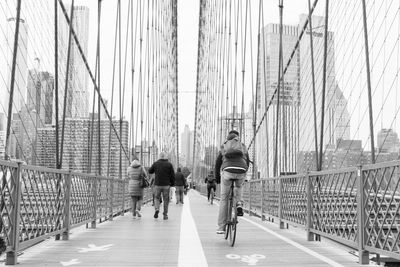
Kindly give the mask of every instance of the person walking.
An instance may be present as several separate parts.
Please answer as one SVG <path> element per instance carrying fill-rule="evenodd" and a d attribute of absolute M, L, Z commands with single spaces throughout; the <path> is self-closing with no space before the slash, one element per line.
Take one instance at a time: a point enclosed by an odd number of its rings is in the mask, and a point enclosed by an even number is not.
<path fill-rule="evenodd" d="M 240 142 L 239 136 L 239 132 L 235 130 L 231 130 L 226 139 L 216 160 L 215 169 L 215 176 L 217 184 L 221 183 L 221 199 L 219 209 L 217 234 L 221 234 L 225 233 L 225 229 L 227 217 L 227 202 L 231 183 L 231 179 L 235 181 L 234 187 L 236 199 L 237 216 L 243 216 L 242 185 L 246 177 L 246 173 L 248 169 L 250 160 L 246 146 Z"/>
<path fill-rule="evenodd" d="M 169 197 L 170 187 L 175 185 L 175 174 L 173 166 L 168 160 L 165 152 L 161 152 L 159 156 L 159 160 L 153 163 L 149 170 L 149 174 L 155 174 L 155 178 L 154 182 L 155 188 L 155 209 L 154 218 L 158 218 L 160 208 L 161 194 L 163 199 L 163 219 L 166 220 L 168 219 L 168 206 L 170 198 Z"/>
<path fill-rule="evenodd" d="M 140 213 L 143 197 L 143 189 L 141 186 L 141 180 L 144 175 L 145 180 L 146 178 L 147 180 L 147 175 L 146 171 L 141 165 L 138 159 L 134 159 L 130 165 L 127 169 L 128 183 L 128 191 L 131 198 L 131 206 L 133 218 L 140 217 L 141 217 L 141 213 Z"/>
<path fill-rule="evenodd" d="M 178 203 L 184 204 L 183 195 L 184 197 L 184 191 L 187 186 L 187 182 L 186 179 L 181 171 L 181 167 L 180 169 L 178 166 L 177 171 L 175 174 L 175 179 L 176 197 L 176 204 L 180 204 Z"/>

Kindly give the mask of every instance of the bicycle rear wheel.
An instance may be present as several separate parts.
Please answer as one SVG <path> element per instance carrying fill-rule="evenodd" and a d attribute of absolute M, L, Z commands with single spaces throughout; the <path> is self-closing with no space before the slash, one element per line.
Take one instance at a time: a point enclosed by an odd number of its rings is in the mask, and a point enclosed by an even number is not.
<path fill-rule="evenodd" d="M 231 217 L 233 205 L 232 196 L 230 191 L 227 205 L 228 207 L 227 216 L 227 220 L 225 228 L 225 239 L 228 239 L 229 235 L 230 237 L 231 227 Z"/>
<path fill-rule="evenodd" d="M 214 188 L 211 188 L 210 193 L 210 204 L 213 204 L 214 194 Z"/>
<path fill-rule="evenodd" d="M 232 205 L 231 209 L 230 210 L 230 219 L 229 226 L 230 224 L 229 231 L 229 242 L 232 247 L 234 246 L 236 238 L 237 226 L 237 214 L 236 207 L 233 207 L 233 201 L 231 201 Z"/>

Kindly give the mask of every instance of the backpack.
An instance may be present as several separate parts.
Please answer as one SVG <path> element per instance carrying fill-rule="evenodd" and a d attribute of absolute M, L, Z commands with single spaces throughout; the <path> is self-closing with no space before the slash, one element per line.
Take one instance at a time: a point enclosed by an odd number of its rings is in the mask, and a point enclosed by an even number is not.
<path fill-rule="evenodd" d="M 145 173 L 144 172 L 142 168 L 140 175 L 139 176 L 139 185 L 142 189 L 143 188 L 149 187 L 150 184 L 146 177 Z"/>
<path fill-rule="evenodd" d="M 244 157 L 244 155 L 246 152 L 246 148 L 244 147 L 243 146 L 238 137 L 233 138 L 233 139 L 225 141 L 224 145 L 223 143 L 222 155 L 227 158 L 233 158 Z"/>
<path fill-rule="evenodd" d="M 215 177 L 213 176 L 215 175 L 209 175 L 207 178 L 207 183 L 210 184 L 214 184 L 216 181 Z"/>

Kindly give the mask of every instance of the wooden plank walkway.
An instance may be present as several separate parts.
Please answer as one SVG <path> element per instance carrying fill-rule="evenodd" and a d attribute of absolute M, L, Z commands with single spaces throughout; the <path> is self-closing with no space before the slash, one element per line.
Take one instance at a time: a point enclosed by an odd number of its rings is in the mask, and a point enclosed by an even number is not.
<path fill-rule="evenodd" d="M 215 234 L 218 209 L 216 204 L 210 205 L 205 198 L 195 191 L 191 191 L 185 199 L 185 205 L 176 205 L 174 202 L 170 203 L 169 220 L 163 220 L 161 212 L 158 219 L 153 218 L 154 208 L 149 205 L 142 208 L 142 219 L 133 219 L 130 213 L 116 218 L 112 221 L 98 224 L 97 229 L 89 229 L 79 228 L 71 230 L 70 241 L 55 241 L 51 239 L 45 241 L 40 244 L 26 250 L 19 258 L 19 266 L 184 266 L 286 266 L 361 266 L 357 264 L 358 258 L 342 248 L 330 242 L 306 242 L 305 233 L 291 230 L 280 230 L 277 225 L 267 222 L 262 222 L 257 218 L 253 218 L 246 215 L 240 220 L 236 245 L 232 249 L 222 235 Z"/>

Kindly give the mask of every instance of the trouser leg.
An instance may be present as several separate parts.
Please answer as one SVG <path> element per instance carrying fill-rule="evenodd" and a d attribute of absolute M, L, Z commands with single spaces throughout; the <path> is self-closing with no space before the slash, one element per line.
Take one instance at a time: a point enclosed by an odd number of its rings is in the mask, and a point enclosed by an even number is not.
<path fill-rule="evenodd" d="M 161 193 L 161 188 L 159 186 L 155 186 L 155 209 L 156 211 L 160 209 Z"/>
<path fill-rule="evenodd" d="M 169 197 L 170 190 L 169 186 L 162 190 L 162 192 L 164 201 L 163 205 L 164 209 L 163 214 L 166 215 L 168 214 L 168 207 L 170 198 Z"/>
<path fill-rule="evenodd" d="M 135 217 L 136 214 L 137 204 L 137 197 L 135 196 L 133 196 L 131 197 L 132 201 L 132 213 Z"/>
<path fill-rule="evenodd" d="M 221 177 L 221 197 L 219 209 L 218 220 L 218 230 L 224 230 L 227 218 L 227 204 L 229 191 L 231 182 L 223 177 Z"/>

